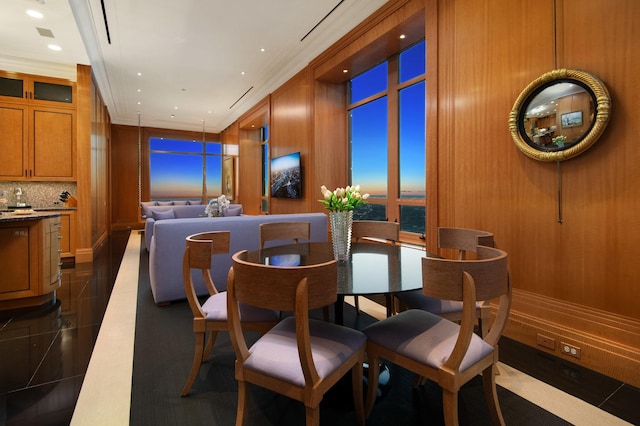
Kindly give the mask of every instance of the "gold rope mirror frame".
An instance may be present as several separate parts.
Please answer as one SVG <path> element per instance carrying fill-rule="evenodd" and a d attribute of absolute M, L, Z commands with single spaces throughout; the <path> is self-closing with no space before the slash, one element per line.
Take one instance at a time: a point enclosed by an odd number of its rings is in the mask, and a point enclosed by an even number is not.
<path fill-rule="evenodd" d="M 591 147 L 604 131 L 610 118 L 611 100 L 607 89 L 602 82 L 592 74 L 581 70 L 569 69 L 556 69 L 544 74 L 530 83 L 518 97 L 509 116 L 509 130 L 516 145 L 525 155 L 536 160 L 547 162 L 559 162 L 575 157 Z"/>

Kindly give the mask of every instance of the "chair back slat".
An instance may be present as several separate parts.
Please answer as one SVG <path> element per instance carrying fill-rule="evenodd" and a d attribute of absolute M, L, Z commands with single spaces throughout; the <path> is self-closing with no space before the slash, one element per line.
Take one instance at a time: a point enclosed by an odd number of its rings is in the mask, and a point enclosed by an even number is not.
<path fill-rule="evenodd" d="M 266 242 L 277 240 L 290 240 L 297 244 L 301 240 L 310 240 L 310 222 L 269 222 L 260 224 L 260 247 L 264 249 Z"/>
<path fill-rule="evenodd" d="M 426 257 L 422 259 L 423 283 L 423 293 L 428 296 L 448 300 L 463 301 L 463 272 L 469 273 L 473 279 L 476 289 L 476 300 L 480 301 L 494 299 L 506 293 L 509 285 L 507 253 L 491 247 L 477 246 L 478 259 L 468 260 L 458 260 Z"/>
<path fill-rule="evenodd" d="M 439 227 L 438 230 L 438 247 L 441 249 L 452 249 L 457 250 L 457 259 L 465 259 L 467 252 L 475 253 L 478 245 L 494 247 L 494 238 L 492 233 L 486 231 L 464 228 Z"/>
<path fill-rule="evenodd" d="M 317 309 L 336 302 L 337 298 L 337 264 L 335 260 L 320 264 L 307 266 L 283 267 L 251 263 L 246 261 L 247 251 L 240 251 L 233 256 L 232 275 L 235 295 L 239 302 L 263 308 L 284 311 L 295 311 L 296 288 L 302 279 L 307 278 L 309 309 Z"/>
<path fill-rule="evenodd" d="M 357 240 L 368 237 L 388 240 L 395 243 L 395 242 L 399 241 L 399 224 L 395 222 L 367 220 L 355 220 L 352 225 L 352 239 Z"/>
<path fill-rule="evenodd" d="M 189 249 L 189 256 L 188 260 L 190 269 L 211 269 L 212 265 L 212 256 L 216 254 L 223 254 L 229 252 L 230 242 L 230 231 L 216 231 L 194 234 L 186 237 L 186 245 Z"/>

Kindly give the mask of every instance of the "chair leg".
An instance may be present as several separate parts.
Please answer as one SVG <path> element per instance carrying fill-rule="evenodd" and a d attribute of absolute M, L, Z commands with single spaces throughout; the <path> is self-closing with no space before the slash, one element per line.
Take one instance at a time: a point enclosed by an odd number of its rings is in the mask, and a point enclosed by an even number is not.
<path fill-rule="evenodd" d="M 497 371 L 496 365 L 494 364 L 490 367 L 489 367 L 483 371 L 483 384 L 485 396 L 493 423 L 496 425 L 504 425 L 505 423 L 501 411 L 497 394 L 495 379 L 495 370 Z"/>
<path fill-rule="evenodd" d="M 193 362 L 192 367 L 186 382 L 181 392 L 181 396 L 186 396 L 189 392 L 196 378 L 201 364 L 203 360 L 203 353 L 204 349 L 205 333 L 203 332 L 195 333 L 195 349 Z"/>
<path fill-rule="evenodd" d="M 359 297 L 357 295 L 352 297 L 354 297 L 354 304 L 356 312 L 356 315 L 360 315 L 359 301 Z"/>
<path fill-rule="evenodd" d="M 209 338 L 206 345 L 202 359 L 202 362 L 208 358 L 210 354 L 216 339 L 217 335 L 217 331 L 210 331 Z"/>
<path fill-rule="evenodd" d="M 246 419 L 246 414 L 248 413 L 250 393 L 250 384 L 244 381 L 238 380 L 238 403 L 236 421 L 236 426 L 245 426 L 247 422 Z"/>
<path fill-rule="evenodd" d="M 319 421 L 320 417 L 319 412 L 319 406 L 311 407 L 312 406 L 307 406 L 305 407 L 306 417 L 306 426 L 319 426 Z"/>
<path fill-rule="evenodd" d="M 377 395 L 378 386 L 379 370 L 379 358 L 368 353 L 368 380 L 367 395 L 365 405 L 365 417 L 368 418 L 376 401 Z"/>
<path fill-rule="evenodd" d="M 450 426 L 458 426 L 458 392 L 453 392 L 443 388 L 442 390 L 443 400 L 443 406 L 445 425 Z"/>
<path fill-rule="evenodd" d="M 329 306 L 325 306 L 321 309 L 323 309 L 323 318 L 325 322 L 330 322 L 330 311 Z"/>
<path fill-rule="evenodd" d="M 355 364 L 351 371 L 352 379 L 352 383 L 353 397 L 355 412 L 359 426 L 365 426 L 365 416 L 363 396 L 363 363 L 361 359 L 357 364 Z"/>

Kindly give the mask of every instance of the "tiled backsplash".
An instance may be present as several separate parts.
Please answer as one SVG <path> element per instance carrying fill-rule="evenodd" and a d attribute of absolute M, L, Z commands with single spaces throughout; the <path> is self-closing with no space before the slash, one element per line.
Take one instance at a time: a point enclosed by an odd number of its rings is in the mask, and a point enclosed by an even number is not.
<path fill-rule="evenodd" d="M 64 206 L 59 197 L 60 193 L 66 190 L 74 196 L 76 196 L 77 190 L 76 182 L 40 182 L 18 181 L 0 181 L 0 199 L 7 199 L 7 204 L 0 203 L 0 209 L 10 206 L 15 206 L 17 202 L 17 198 L 15 194 L 16 188 L 21 188 L 22 192 L 20 200 L 33 208 L 58 208 Z"/>

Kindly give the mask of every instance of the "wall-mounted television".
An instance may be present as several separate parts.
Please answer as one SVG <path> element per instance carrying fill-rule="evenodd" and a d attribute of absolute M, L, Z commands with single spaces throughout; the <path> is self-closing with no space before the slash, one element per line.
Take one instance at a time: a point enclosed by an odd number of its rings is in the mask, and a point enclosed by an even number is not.
<path fill-rule="evenodd" d="M 302 173 L 300 157 L 300 151 L 282 156 L 273 158 L 270 163 L 270 189 L 271 197 L 276 198 L 289 198 L 293 199 L 302 198 Z"/>
<path fill-rule="evenodd" d="M 582 126 L 583 122 L 582 115 L 582 111 L 575 111 L 567 113 L 561 115 L 561 127 L 564 128 L 575 127 Z"/>

